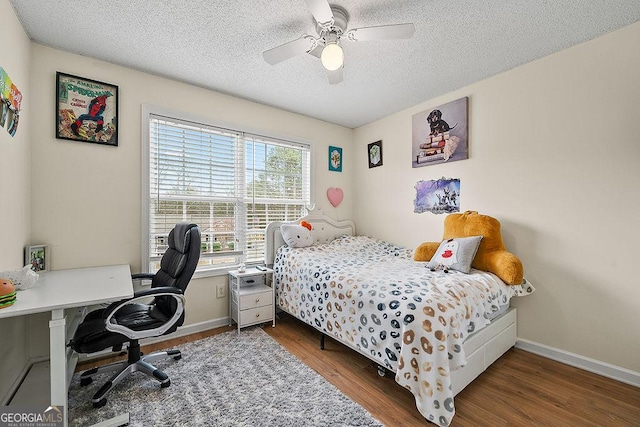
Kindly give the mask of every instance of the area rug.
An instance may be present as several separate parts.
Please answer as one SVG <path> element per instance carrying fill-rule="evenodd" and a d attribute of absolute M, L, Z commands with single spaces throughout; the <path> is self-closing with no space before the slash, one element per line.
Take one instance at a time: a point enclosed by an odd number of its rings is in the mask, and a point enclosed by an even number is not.
<path fill-rule="evenodd" d="M 233 331 L 181 345 L 182 359 L 178 361 L 171 359 L 157 362 L 156 366 L 165 371 L 171 380 L 171 387 L 160 388 L 159 383 L 138 372 L 131 375 L 109 393 L 105 407 L 93 409 L 90 398 L 108 378 L 109 374 L 98 375 L 90 385 L 81 388 L 78 372 L 72 379 L 69 391 L 69 426 L 88 426 L 123 413 L 130 413 L 130 426 L 318 426 L 382 426 L 364 408 L 352 401 L 320 375 L 297 359 L 259 327 L 242 329 L 240 336 Z"/>

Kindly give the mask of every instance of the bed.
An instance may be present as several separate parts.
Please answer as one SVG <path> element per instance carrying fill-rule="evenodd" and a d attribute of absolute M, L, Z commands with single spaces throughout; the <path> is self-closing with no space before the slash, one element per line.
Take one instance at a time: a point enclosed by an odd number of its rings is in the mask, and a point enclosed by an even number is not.
<path fill-rule="evenodd" d="M 525 281 L 524 285 L 508 286 L 491 273 L 472 269 L 470 273 L 430 271 L 425 264 L 413 261 L 412 250 L 368 237 L 355 235 L 355 225 L 350 221 L 336 221 L 323 215 L 321 211 L 313 211 L 301 219 L 313 225 L 314 246 L 294 249 L 285 244 L 280 231 L 281 221 L 269 224 L 266 231 L 265 263 L 274 269 L 277 307 L 369 358 L 380 367 L 395 373 L 396 382 L 413 393 L 418 411 L 429 421 L 444 426 L 449 424 L 455 413 L 454 396 L 516 343 L 516 309 L 509 306 L 510 298 L 529 294 L 534 289 Z"/>

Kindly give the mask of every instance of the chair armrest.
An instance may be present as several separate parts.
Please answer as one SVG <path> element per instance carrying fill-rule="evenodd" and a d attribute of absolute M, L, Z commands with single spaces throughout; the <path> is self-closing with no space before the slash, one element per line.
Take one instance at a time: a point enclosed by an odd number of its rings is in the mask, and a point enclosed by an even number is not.
<path fill-rule="evenodd" d="M 131 277 L 133 280 L 137 280 L 148 279 L 150 280 L 154 278 L 156 274 L 152 273 L 135 273 L 137 274 L 132 274 Z"/>
<path fill-rule="evenodd" d="M 123 306 L 132 303 L 136 302 L 141 299 L 150 297 L 163 295 L 168 294 L 177 294 L 182 296 L 183 292 L 181 289 L 173 287 L 155 287 L 157 288 L 152 288 L 135 292 L 133 297 L 120 300 L 112 303 L 106 307 L 103 313 L 103 319 L 105 319 L 110 315 L 116 312 Z"/>
<path fill-rule="evenodd" d="M 150 288 L 152 284 L 152 280 L 154 279 L 155 275 L 154 273 L 138 273 L 130 275 L 132 279 L 134 286 L 134 293 L 141 290 Z"/>
<path fill-rule="evenodd" d="M 185 298 L 181 289 L 172 287 L 159 287 L 137 292 L 136 292 L 132 298 L 121 300 L 111 304 L 103 311 L 103 318 L 105 322 L 105 329 L 108 331 L 121 334 L 131 339 L 141 339 L 151 337 L 156 337 L 162 335 L 174 325 L 180 318 L 184 312 Z M 159 296 L 168 296 L 173 297 L 176 301 L 177 306 L 174 314 L 169 320 L 159 327 L 151 329 L 136 331 L 119 324 L 111 322 L 116 313 L 124 307 L 131 304 L 135 304 L 142 300 Z"/>
<path fill-rule="evenodd" d="M 491 272 L 497 276 L 508 285 L 518 285 L 523 283 L 524 277 L 523 265 L 518 257 L 511 253 L 505 250 L 499 250 L 491 252 L 485 253 L 473 259 L 472 267 Z"/>
<path fill-rule="evenodd" d="M 135 292 L 133 298 L 157 296 L 161 294 L 170 294 L 183 295 L 183 291 L 181 289 L 174 287 L 167 286 L 165 287 L 160 287 L 152 288 L 145 290 Z"/>

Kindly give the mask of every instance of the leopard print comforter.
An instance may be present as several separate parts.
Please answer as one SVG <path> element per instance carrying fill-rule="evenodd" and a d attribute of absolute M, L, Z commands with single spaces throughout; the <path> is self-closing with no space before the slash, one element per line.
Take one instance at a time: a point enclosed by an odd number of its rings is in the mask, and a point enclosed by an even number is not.
<path fill-rule="evenodd" d="M 417 408 L 426 419 L 442 426 L 449 425 L 455 412 L 449 370 L 464 366 L 466 361 L 462 345 L 466 336 L 488 325 L 490 314 L 509 304 L 510 297 L 529 294 L 534 290 L 528 283 L 518 286 L 508 286 L 492 273 L 472 269 L 470 275 L 457 272 L 429 271 L 425 264 L 413 261 L 412 251 L 386 242 L 362 236 L 344 236 L 327 244 L 301 248 L 282 247 L 277 251 L 274 266 L 274 279 L 277 303 L 280 308 L 349 346 L 358 350 L 397 374 L 395 380 L 414 394 Z"/>

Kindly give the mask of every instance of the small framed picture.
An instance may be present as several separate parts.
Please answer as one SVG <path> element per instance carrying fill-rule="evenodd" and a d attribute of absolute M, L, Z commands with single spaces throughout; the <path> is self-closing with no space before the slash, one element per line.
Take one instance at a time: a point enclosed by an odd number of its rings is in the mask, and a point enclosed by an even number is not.
<path fill-rule="evenodd" d="M 57 72 L 56 77 L 56 138 L 114 146 L 118 146 L 118 86 L 89 79 Z"/>
<path fill-rule="evenodd" d="M 368 154 L 369 168 L 372 168 L 383 165 L 382 148 L 382 141 L 380 140 L 367 145 Z"/>
<path fill-rule="evenodd" d="M 46 272 L 49 268 L 49 262 L 48 245 L 33 245 L 25 247 L 25 265 L 31 265 L 32 270 L 38 272 Z"/>
<path fill-rule="evenodd" d="M 328 153 L 328 167 L 329 171 L 342 172 L 342 165 L 343 161 L 342 154 L 342 148 L 331 146 L 329 146 Z"/>

